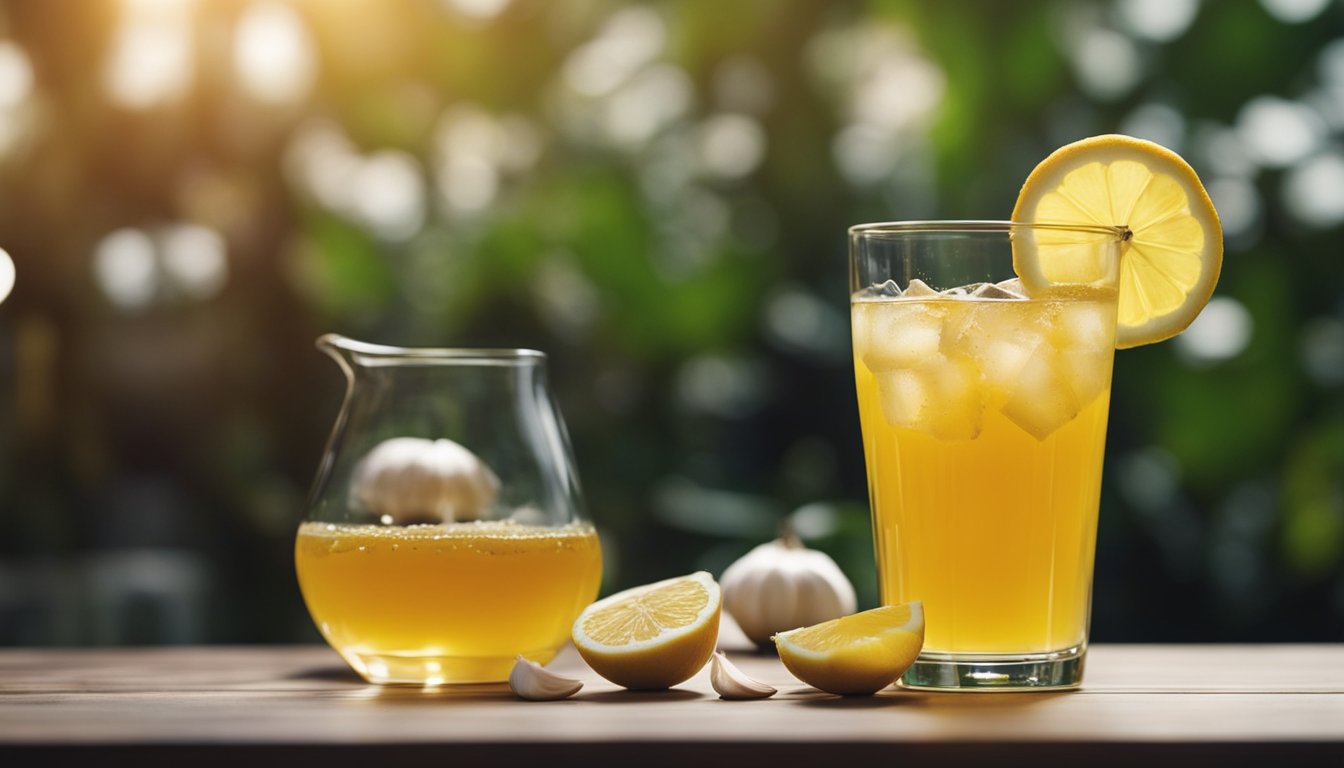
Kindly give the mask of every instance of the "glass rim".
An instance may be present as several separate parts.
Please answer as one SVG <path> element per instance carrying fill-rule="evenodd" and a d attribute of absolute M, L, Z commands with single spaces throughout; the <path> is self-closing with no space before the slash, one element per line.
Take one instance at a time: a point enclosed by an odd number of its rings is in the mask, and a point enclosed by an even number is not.
<path fill-rule="evenodd" d="M 1124 241 L 1129 235 L 1129 228 L 1122 226 L 1041 222 L 1018 222 L 1006 220 L 915 220 L 866 223 L 850 226 L 848 231 L 851 236 L 941 233 L 1011 233 L 1015 231 L 1064 231 L 1113 236 L 1117 241 Z"/>
<path fill-rule="evenodd" d="M 416 347 L 403 347 L 358 341 L 335 333 L 321 335 L 316 341 L 316 346 L 320 349 L 332 348 L 358 356 L 382 359 L 412 359 L 420 361 L 477 361 L 501 364 L 516 363 L 520 364 L 544 362 L 547 356 L 543 351 L 525 348 Z"/>

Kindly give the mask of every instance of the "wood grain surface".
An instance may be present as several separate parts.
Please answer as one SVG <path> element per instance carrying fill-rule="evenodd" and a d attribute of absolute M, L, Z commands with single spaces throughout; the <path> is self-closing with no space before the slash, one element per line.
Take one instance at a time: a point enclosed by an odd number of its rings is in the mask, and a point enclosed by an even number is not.
<path fill-rule="evenodd" d="M 773 699 L 743 702 L 720 701 L 710 688 L 706 670 L 675 690 L 659 693 L 629 693 L 594 676 L 570 649 L 552 667 L 585 681 L 584 690 L 570 700 L 540 703 L 518 700 L 502 684 L 426 689 L 365 685 L 326 647 L 220 647 L 104 650 L 0 649 L 0 766 L 59 760 L 125 764 L 307 764 L 311 758 L 329 766 L 383 763 L 578 765 L 627 763 L 692 766 L 880 761 L 887 766 L 918 759 L 930 766 L 984 764 L 999 766 L 1081 761 L 1089 765 L 1188 764 L 1193 760 L 1344 766 L 1344 645 L 1271 646 L 1096 646 L 1090 651 L 1085 686 L 1074 692 L 1009 694 L 924 693 L 892 689 L 868 698 L 842 698 L 821 693 L 794 680 L 774 657 L 740 653 L 733 658 L 745 672 L 780 689 Z"/>

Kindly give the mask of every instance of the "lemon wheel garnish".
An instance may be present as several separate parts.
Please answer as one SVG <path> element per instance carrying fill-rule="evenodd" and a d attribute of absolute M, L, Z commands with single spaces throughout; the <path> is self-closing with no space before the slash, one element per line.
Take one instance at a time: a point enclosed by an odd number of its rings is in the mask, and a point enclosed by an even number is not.
<path fill-rule="evenodd" d="M 1123 227 L 1129 231 L 1121 246 L 1116 347 L 1127 348 L 1162 341 L 1183 331 L 1207 304 L 1220 273 L 1223 249 L 1221 225 L 1211 200 L 1193 169 L 1177 154 L 1155 143 L 1122 135 L 1106 135 L 1080 140 L 1054 151 L 1033 170 L 1022 187 L 1011 218 L 1018 222 Z M 1084 243 L 1097 236 L 1062 230 L 1036 230 L 1014 241 L 1014 269 L 1030 293 L 1045 291 L 1056 284 L 1090 282 L 1098 278 L 1099 265 L 1083 254 L 1096 252 Z"/>
<path fill-rule="evenodd" d="M 664 689 L 687 680 L 703 667 L 710 657 L 716 644 L 722 603 L 719 585 L 707 571 L 625 590 L 592 604 L 581 613 L 573 625 L 572 639 L 580 654 L 593 670 L 610 681 L 629 689 Z"/>
<path fill-rule="evenodd" d="M 881 607 L 807 627 L 779 633 L 773 638 L 781 660 L 787 669 L 802 681 L 821 690 L 842 695 L 864 695 L 873 693 L 893 683 L 914 663 L 923 645 L 924 627 L 922 603 L 916 602 Z"/>

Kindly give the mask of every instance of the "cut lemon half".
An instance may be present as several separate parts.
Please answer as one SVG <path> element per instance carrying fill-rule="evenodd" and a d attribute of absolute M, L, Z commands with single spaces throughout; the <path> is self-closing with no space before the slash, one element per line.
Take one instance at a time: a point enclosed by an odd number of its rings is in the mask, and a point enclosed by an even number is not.
<path fill-rule="evenodd" d="M 707 571 L 692 574 L 626 590 L 592 604 L 581 613 L 573 625 L 572 639 L 581 656 L 595 672 L 614 683 L 630 689 L 663 689 L 684 682 L 702 668 L 709 659 L 716 645 L 722 602 L 719 585 Z"/>
<path fill-rule="evenodd" d="M 802 681 L 821 690 L 842 695 L 869 695 L 895 682 L 916 660 L 923 645 L 924 627 L 922 603 L 916 602 L 881 607 L 807 627 L 779 633 L 773 637 L 781 660 L 787 669 Z"/>
<path fill-rule="evenodd" d="M 1193 169 L 1177 154 L 1155 143 L 1122 135 L 1104 135 L 1084 139 L 1055 150 L 1033 170 L 1022 187 L 1012 217 L 1015 222 L 1121 227 L 1129 230 L 1121 246 L 1116 347 L 1127 348 L 1162 341 L 1183 331 L 1207 304 L 1220 273 L 1223 250 L 1222 229 L 1211 200 Z M 1057 284 L 1094 282 L 1104 276 L 1098 273 L 1102 267 L 1083 254 L 1096 250 L 1084 244 L 1098 236 L 1067 230 L 1036 229 L 1014 240 L 1014 269 L 1030 293 L 1045 292 Z"/>

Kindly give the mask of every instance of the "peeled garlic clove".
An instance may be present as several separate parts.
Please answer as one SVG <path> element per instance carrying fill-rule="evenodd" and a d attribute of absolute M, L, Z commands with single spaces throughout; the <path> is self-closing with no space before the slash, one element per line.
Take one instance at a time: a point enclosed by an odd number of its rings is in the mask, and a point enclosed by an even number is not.
<path fill-rule="evenodd" d="M 727 700 L 743 700 L 767 698 L 775 694 L 777 689 L 747 676 L 730 661 L 722 651 L 716 651 L 712 659 L 711 684 L 720 697 Z"/>
<path fill-rule="evenodd" d="M 557 700 L 567 698 L 580 690 L 584 686 L 581 681 L 559 675 L 546 669 L 539 664 L 519 655 L 508 679 L 509 685 L 513 692 L 523 699 L 537 701 Z"/>

